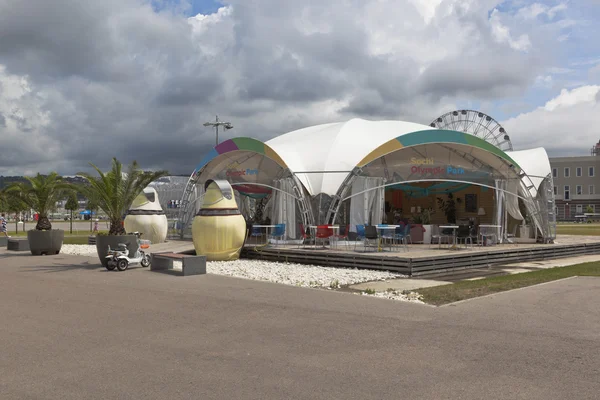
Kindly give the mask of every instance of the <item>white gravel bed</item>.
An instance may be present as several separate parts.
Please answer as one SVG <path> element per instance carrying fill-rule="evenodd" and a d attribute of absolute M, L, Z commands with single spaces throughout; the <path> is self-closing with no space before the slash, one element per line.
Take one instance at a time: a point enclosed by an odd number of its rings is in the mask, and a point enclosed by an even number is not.
<path fill-rule="evenodd" d="M 387 290 L 389 291 L 371 293 L 361 292 L 356 294 L 367 296 L 382 298 L 393 300 L 402 301 L 406 301 L 424 304 L 422 300 L 422 295 L 418 294 L 417 292 L 413 292 L 403 293 L 399 291 L 393 291 Z"/>
<path fill-rule="evenodd" d="M 387 271 L 369 270 L 349 268 L 339 268 L 291 263 L 270 262 L 258 260 L 249 260 L 241 259 L 236 261 L 216 262 L 207 262 L 207 273 L 257 280 L 261 280 L 294 286 L 336 289 L 342 286 L 372 281 L 382 281 L 406 277 L 404 275 Z"/>
<path fill-rule="evenodd" d="M 235 261 L 213 262 L 207 262 L 207 273 L 256 280 L 266 281 L 294 286 L 333 289 L 337 289 L 343 286 L 366 282 L 390 280 L 407 277 L 402 274 L 386 271 L 345 268 L 324 267 L 320 266 L 291 263 L 270 262 L 266 261 L 241 259 Z M 414 292 L 402 292 L 394 290 L 388 290 L 383 292 L 359 292 L 355 294 L 401 301 L 423 303 L 419 294 Z M 63 245 L 61 249 L 62 254 L 85 256 L 97 256 L 96 245 Z M 174 269 L 181 269 L 181 261 L 173 261 Z"/>
<path fill-rule="evenodd" d="M 97 256 L 97 251 L 95 245 L 83 245 L 63 244 L 60 251 L 61 254 L 65 254 L 83 256 Z"/>

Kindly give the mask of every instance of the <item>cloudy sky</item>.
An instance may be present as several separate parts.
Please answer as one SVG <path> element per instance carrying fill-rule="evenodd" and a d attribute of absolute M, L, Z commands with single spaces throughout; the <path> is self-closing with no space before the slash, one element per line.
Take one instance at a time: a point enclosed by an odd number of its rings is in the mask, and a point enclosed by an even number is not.
<path fill-rule="evenodd" d="M 551 155 L 587 154 L 590 147 L 600 139 L 600 9 L 600 0 L 529 1 L 469 0 L 230 0 L 0 0 L 0 176 L 55 171 L 67 175 L 87 169 L 89 161 L 105 168 L 113 155 L 125 163 L 136 159 L 145 168 L 161 168 L 177 174 L 188 174 L 214 143 L 214 131 L 201 125 L 217 115 L 236 126 L 220 137 L 249 136 L 265 140 L 286 132 L 314 124 L 347 120 L 354 117 L 369 119 L 398 119 L 427 124 L 445 112 L 463 108 L 479 109 L 503 123 L 517 149 L 544 145 Z"/>

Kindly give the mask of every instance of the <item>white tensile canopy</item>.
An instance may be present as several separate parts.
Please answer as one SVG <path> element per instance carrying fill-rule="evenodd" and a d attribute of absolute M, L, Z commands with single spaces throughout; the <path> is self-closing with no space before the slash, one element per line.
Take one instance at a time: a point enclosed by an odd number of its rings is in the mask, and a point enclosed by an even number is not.
<path fill-rule="evenodd" d="M 399 136 L 418 131 L 436 129 L 428 126 L 409 122 L 397 121 L 371 121 L 360 119 L 352 119 L 346 122 L 335 123 L 313 126 L 290 132 L 277 137 L 266 142 L 286 163 L 292 172 L 296 174 L 307 190 L 312 196 L 322 193 L 334 196 L 348 174 L 367 155 L 385 143 Z"/>

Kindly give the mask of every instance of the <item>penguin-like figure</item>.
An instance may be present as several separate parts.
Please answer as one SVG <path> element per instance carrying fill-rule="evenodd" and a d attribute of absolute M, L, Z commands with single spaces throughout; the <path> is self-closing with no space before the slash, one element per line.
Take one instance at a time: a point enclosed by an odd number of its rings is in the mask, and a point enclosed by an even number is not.
<path fill-rule="evenodd" d="M 245 240 L 246 230 L 246 223 L 238 208 L 231 185 L 226 180 L 208 180 L 205 184 L 205 193 L 201 208 L 193 220 L 192 229 L 192 234 L 195 250 L 198 255 L 205 255 L 208 261 L 222 261 L 238 259 Z"/>
<path fill-rule="evenodd" d="M 127 232 L 139 232 L 143 233 L 142 239 L 150 240 L 152 244 L 165 242 L 168 229 L 168 222 L 165 213 L 160 204 L 156 190 L 151 187 L 146 187 L 134 200 L 130 208 L 127 212 L 124 222 L 124 227 Z"/>

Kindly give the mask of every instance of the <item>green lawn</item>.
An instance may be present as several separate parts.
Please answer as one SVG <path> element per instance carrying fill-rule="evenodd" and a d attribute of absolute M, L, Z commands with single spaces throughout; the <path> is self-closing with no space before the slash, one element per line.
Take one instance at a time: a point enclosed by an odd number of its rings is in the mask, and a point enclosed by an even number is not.
<path fill-rule="evenodd" d="M 92 233 L 80 232 L 76 232 L 70 233 L 67 229 L 65 232 L 65 240 L 69 237 L 81 237 L 85 236 L 87 239 L 87 235 L 89 235 Z M 14 232 L 9 232 L 8 234 L 13 237 L 25 237 L 27 236 L 27 232 L 20 232 L 16 233 Z M 106 230 L 99 230 L 98 232 L 102 234 L 106 234 L 109 232 Z"/>
<path fill-rule="evenodd" d="M 592 262 L 570 266 L 559 267 L 536 271 L 495 277 L 472 281 L 461 281 L 453 284 L 419 289 L 414 290 L 423 296 L 423 301 L 429 304 L 436 305 L 441 305 L 467 299 L 547 282 L 574 276 L 600 276 L 600 262 Z"/>
<path fill-rule="evenodd" d="M 557 224 L 557 234 L 572 235 L 579 235 L 600 236 L 600 224 Z"/>

